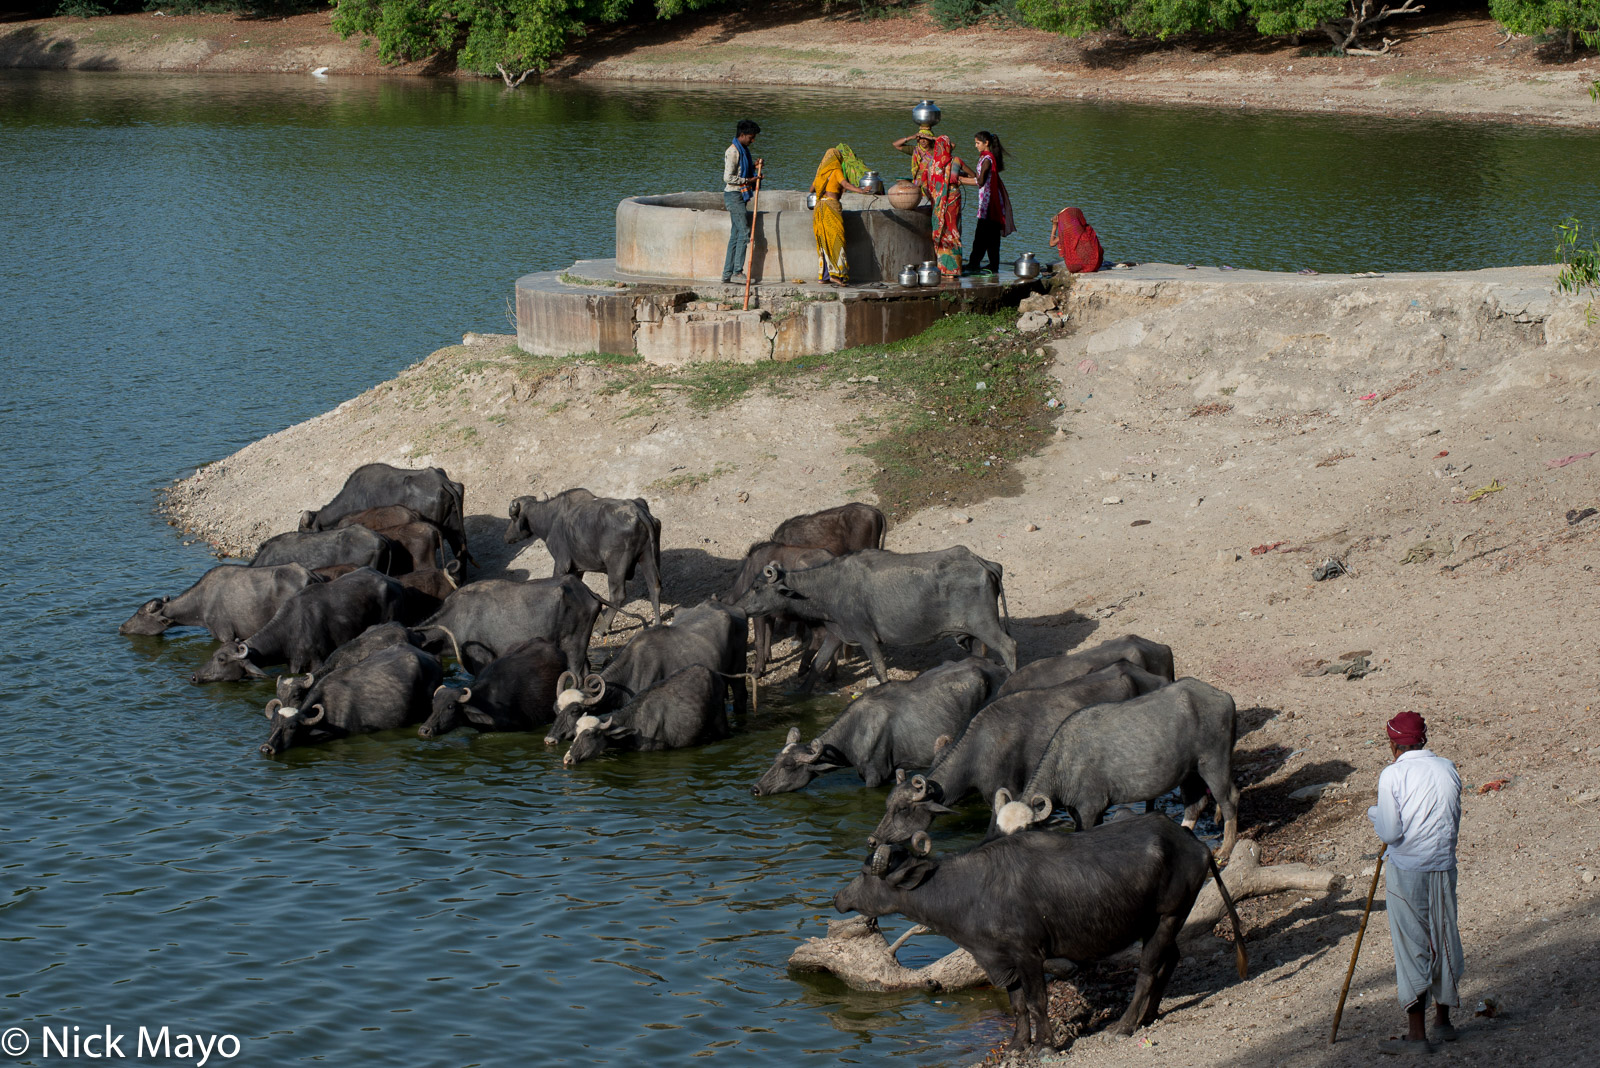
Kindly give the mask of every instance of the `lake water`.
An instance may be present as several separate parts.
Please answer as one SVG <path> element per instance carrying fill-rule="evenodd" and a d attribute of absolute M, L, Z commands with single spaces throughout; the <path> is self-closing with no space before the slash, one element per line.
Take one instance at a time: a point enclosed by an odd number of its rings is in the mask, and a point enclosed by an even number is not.
<path fill-rule="evenodd" d="M 610 252 L 614 202 L 631 193 L 712 187 L 732 120 L 754 116 L 775 185 L 804 188 L 823 148 L 843 139 L 891 177 L 906 169 L 885 143 L 909 131 L 909 97 L 782 90 L 529 87 L 352 79 L 0 73 L 0 463 L 8 477 L 0 652 L 4 763 L 0 839 L 0 1027 L 39 1027 L 237 1034 L 251 1063 L 442 1065 L 673 1062 L 700 1055 L 742 1065 L 863 1062 L 961 1063 L 1009 1031 L 997 996 L 866 995 L 787 976 L 783 964 L 798 938 L 819 932 L 881 809 L 880 795 L 837 773 L 809 791 L 754 801 L 747 792 L 790 726 L 825 723 L 826 707 L 766 709 L 748 733 L 698 751 L 607 759 L 566 774 L 538 736 L 456 734 L 427 744 L 403 732 L 262 759 L 262 685 L 191 687 L 186 677 L 212 646 L 191 630 L 163 639 L 120 639 L 115 628 L 146 597 L 180 591 L 214 562 L 202 546 L 184 545 L 154 510 L 152 490 L 259 437 L 327 409 L 468 330 L 509 331 L 505 308 L 515 276 Z M 1479 267 L 1549 260 L 1550 224 L 1571 213 L 1596 219 L 1600 140 L 1591 132 L 948 98 L 943 130 L 994 129 L 1013 151 L 1009 180 L 1024 230 L 1005 249 L 1043 251 L 1049 216 L 1067 203 L 1082 206 L 1114 257 L 1324 271 Z M 905 956 L 915 965 L 942 951 L 926 938 Z"/>

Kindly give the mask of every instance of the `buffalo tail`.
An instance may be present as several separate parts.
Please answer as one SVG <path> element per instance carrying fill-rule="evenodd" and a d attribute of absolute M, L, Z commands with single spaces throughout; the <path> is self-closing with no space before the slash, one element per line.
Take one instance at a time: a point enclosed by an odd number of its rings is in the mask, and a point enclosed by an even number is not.
<path fill-rule="evenodd" d="M 1230 917 L 1233 929 L 1237 971 L 1241 980 L 1248 978 L 1248 959 L 1243 936 L 1241 922 L 1233 901 L 1225 885 L 1215 860 L 1208 848 L 1207 855 L 1209 867 Z"/>

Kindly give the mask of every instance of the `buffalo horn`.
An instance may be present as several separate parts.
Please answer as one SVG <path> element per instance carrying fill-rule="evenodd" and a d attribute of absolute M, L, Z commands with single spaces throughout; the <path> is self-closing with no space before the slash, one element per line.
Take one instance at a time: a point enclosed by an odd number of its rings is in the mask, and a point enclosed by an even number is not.
<path fill-rule="evenodd" d="M 283 707 L 281 700 L 274 698 L 267 703 L 264 710 L 264 715 L 270 719 L 279 709 Z"/>
<path fill-rule="evenodd" d="M 598 702 L 604 695 L 606 688 L 605 680 L 599 674 L 590 674 L 585 679 L 583 685 L 585 693 L 589 696 L 585 697 L 585 704 L 593 704 Z"/>
<path fill-rule="evenodd" d="M 762 570 L 763 577 L 769 582 L 776 582 L 779 576 L 779 571 L 776 565 L 772 563 L 768 563 Z"/>
<path fill-rule="evenodd" d="M 572 671 L 564 671 L 560 676 L 557 683 L 556 689 L 558 693 L 577 688 L 578 684 L 577 676 Z"/>
<path fill-rule="evenodd" d="M 878 878 L 882 878 L 887 874 L 890 848 L 887 844 L 877 846 L 872 855 L 871 862 L 871 873 Z"/>
<path fill-rule="evenodd" d="M 918 831 L 912 836 L 911 843 L 912 850 L 919 856 L 926 857 L 932 853 L 932 845 L 930 836 L 924 831 Z"/>
<path fill-rule="evenodd" d="M 319 703 L 312 706 L 315 711 L 316 715 L 304 719 L 303 723 L 307 725 L 313 725 L 322 721 L 325 717 L 325 709 L 323 705 Z"/>
<path fill-rule="evenodd" d="M 1049 818 L 1054 806 L 1051 798 L 1044 794 L 1036 794 L 1032 797 L 1030 806 L 1038 821 L 1043 821 Z"/>
<path fill-rule="evenodd" d="M 238 641 L 234 643 L 233 652 L 236 657 L 243 658 L 247 657 L 249 653 L 249 647 L 245 641 Z"/>
<path fill-rule="evenodd" d="M 787 733 L 785 746 L 790 746 L 795 745 L 801 740 L 801 733 L 798 727 L 791 727 Z"/>
<path fill-rule="evenodd" d="M 471 699 L 472 693 L 470 687 L 463 687 L 457 700 L 457 703 L 463 704 Z"/>
<path fill-rule="evenodd" d="M 915 775 L 911 780 L 914 801 L 921 801 L 926 799 L 927 795 L 927 781 L 925 777 L 921 775 Z"/>
<path fill-rule="evenodd" d="M 313 686 L 315 681 L 313 673 L 308 672 L 301 676 L 302 682 L 305 687 L 309 688 Z"/>

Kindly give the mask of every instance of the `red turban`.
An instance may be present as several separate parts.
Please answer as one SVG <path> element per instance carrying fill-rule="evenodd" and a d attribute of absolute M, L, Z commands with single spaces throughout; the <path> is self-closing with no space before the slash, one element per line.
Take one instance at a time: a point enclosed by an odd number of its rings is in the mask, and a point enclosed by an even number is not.
<path fill-rule="evenodd" d="M 1426 724 L 1422 716 L 1413 711 L 1404 711 L 1388 721 L 1387 728 L 1388 737 L 1393 744 L 1408 747 L 1425 746 L 1427 738 Z"/>

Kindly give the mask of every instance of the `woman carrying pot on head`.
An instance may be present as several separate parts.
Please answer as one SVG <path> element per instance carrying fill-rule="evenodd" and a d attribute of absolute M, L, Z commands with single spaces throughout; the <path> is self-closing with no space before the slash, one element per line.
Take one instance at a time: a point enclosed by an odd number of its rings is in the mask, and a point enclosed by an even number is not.
<path fill-rule="evenodd" d="M 1016 226 L 1009 196 L 1000 174 L 1005 168 L 1003 147 L 998 137 L 987 131 L 979 131 L 974 137 L 974 145 L 979 154 L 976 176 L 960 178 L 961 184 L 975 186 L 978 192 L 977 217 L 970 265 L 973 273 L 997 274 L 999 269 L 999 254 L 1001 238 L 1015 232 Z M 988 268 L 980 268 L 987 255 Z"/>
<path fill-rule="evenodd" d="M 869 169 L 846 144 L 842 143 L 824 152 L 811 188 L 817 202 L 813 212 L 813 227 L 819 262 L 818 282 L 840 286 L 848 284 L 848 267 L 845 250 L 845 231 L 840 197 L 845 190 L 857 193 L 866 192 L 857 184 Z"/>
<path fill-rule="evenodd" d="M 963 162 L 955 156 L 949 137 L 935 136 L 925 126 L 915 134 L 891 143 L 897 149 L 913 156 L 913 178 L 932 204 L 931 235 L 940 273 L 945 278 L 960 277 L 962 252 L 960 230 L 961 198 L 961 177 L 967 170 Z M 909 145 L 915 139 L 915 148 Z"/>

